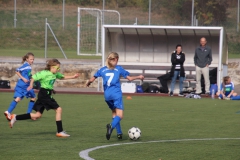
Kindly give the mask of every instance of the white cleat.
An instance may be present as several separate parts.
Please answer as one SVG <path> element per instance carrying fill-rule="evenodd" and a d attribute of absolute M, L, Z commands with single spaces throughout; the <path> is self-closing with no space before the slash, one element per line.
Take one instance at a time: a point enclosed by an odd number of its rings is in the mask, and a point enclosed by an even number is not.
<path fill-rule="evenodd" d="M 17 120 L 16 121 L 16 116 L 17 115 L 13 114 L 11 116 L 11 121 L 9 122 L 10 128 L 12 128 L 14 124 Z"/>
<path fill-rule="evenodd" d="M 5 111 L 4 114 L 7 120 L 10 121 L 11 119 L 11 114 L 7 111 Z"/>
<path fill-rule="evenodd" d="M 55 136 L 60 137 L 67 137 L 71 136 L 64 131 L 61 132 L 55 134 L 57 135 Z"/>

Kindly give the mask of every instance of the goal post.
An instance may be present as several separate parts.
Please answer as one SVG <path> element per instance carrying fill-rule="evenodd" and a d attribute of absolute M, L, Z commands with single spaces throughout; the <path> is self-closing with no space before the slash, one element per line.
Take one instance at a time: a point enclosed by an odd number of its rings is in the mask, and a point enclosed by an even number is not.
<path fill-rule="evenodd" d="M 118 11 L 112 10 L 102 10 L 94 8 L 80 8 L 79 6 L 78 10 L 78 14 L 77 33 L 77 55 L 102 55 L 101 52 L 101 35 L 102 37 L 101 31 L 101 27 L 103 24 L 103 18 L 104 20 L 104 24 L 112 24 L 119 25 L 120 23 L 120 14 Z"/>

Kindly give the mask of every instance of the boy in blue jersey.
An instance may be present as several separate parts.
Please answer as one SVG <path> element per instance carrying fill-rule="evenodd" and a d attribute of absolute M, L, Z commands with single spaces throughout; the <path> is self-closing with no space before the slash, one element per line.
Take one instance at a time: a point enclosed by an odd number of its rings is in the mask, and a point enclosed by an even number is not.
<path fill-rule="evenodd" d="M 122 93 L 121 88 L 120 77 L 122 76 L 130 81 L 137 79 L 138 79 L 144 80 L 144 76 L 143 75 L 135 76 L 129 76 L 129 72 L 122 68 L 121 66 L 117 65 L 119 57 L 118 53 L 112 52 L 107 57 L 106 62 L 106 66 L 103 67 L 98 70 L 92 78 L 87 82 L 86 86 L 88 87 L 96 78 L 101 77 L 102 77 L 103 80 L 104 94 L 105 101 L 108 105 L 112 112 L 112 122 L 106 126 L 107 128 L 106 139 L 109 140 L 113 129 L 116 128 L 117 132 L 117 135 L 118 139 L 122 139 L 122 132 L 120 124 L 120 122 L 123 117 L 123 113 L 124 107 L 122 99 Z"/>
<path fill-rule="evenodd" d="M 229 100 L 235 97 L 236 95 L 237 97 L 237 93 L 235 92 L 234 91 L 234 84 L 235 83 L 231 82 L 231 78 L 228 76 L 227 76 L 223 78 L 223 81 L 220 87 L 220 92 L 215 93 L 218 95 L 219 99 L 222 99 Z"/>
<path fill-rule="evenodd" d="M 33 53 L 28 52 L 24 57 L 23 55 L 22 61 L 23 65 L 16 69 L 16 73 L 19 77 L 15 88 L 14 99 L 11 103 L 7 111 L 4 112 L 4 114 L 9 122 L 11 119 L 11 112 L 13 111 L 19 101 L 20 102 L 24 97 L 29 98 L 30 96 L 30 101 L 28 106 L 27 113 L 31 113 L 35 101 L 35 97 L 36 97 L 33 89 L 32 89 L 28 91 L 27 88 L 30 84 L 31 74 L 31 69 L 32 71 L 31 65 L 32 65 L 34 60 L 34 56 Z"/>

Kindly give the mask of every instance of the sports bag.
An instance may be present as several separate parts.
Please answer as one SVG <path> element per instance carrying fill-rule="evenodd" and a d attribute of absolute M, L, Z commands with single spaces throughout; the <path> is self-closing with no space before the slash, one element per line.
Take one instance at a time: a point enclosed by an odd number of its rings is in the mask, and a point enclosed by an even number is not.
<path fill-rule="evenodd" d="M 148 88 L 148 93 L 159 93 L 160 92 L 160 88 L 155 85 L 150 85 Z"/>
<path fill-rule="evenodd" d="M 12 88 L 10 86 L 10 81 L 8 80 L 0 80 L 0 88 L 4 88 L 8 89 Z"/>

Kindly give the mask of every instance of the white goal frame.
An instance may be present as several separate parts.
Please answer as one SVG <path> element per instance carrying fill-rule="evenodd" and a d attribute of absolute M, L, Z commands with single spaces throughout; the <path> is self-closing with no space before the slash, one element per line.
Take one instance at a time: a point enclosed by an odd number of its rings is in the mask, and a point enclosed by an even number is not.
<path fill-rule="evenodd" d="M 101 26 L 102 26 L 104 22 L 102 21 L 106 18 L 102 17 L 106 15 L 104 14 L 107 13 L 116 14 L 118 17 L 118 24 L 120 25 L 121 22 L 119 21 L 121 20 L 120 13 L 118 11 L 114 10 L 102 10 L 94 8 L 82 8 L 78 7 L 78 15 L 77 32 L 77 55 L 87 55 L 91 56 L 93 55 L 100 56 L 102 55 L 101 50 L 101 38 L 102 34 L 101 31 Z M 95 54 L 87 53 L 81 53 L 81 34 L 81 11 L 84 11 L 82 10 L 91 12 L 95 12 L 97 13 L 96 20 L 96 37 L 95 35 L 96 43 L 96 52 Z"/>

